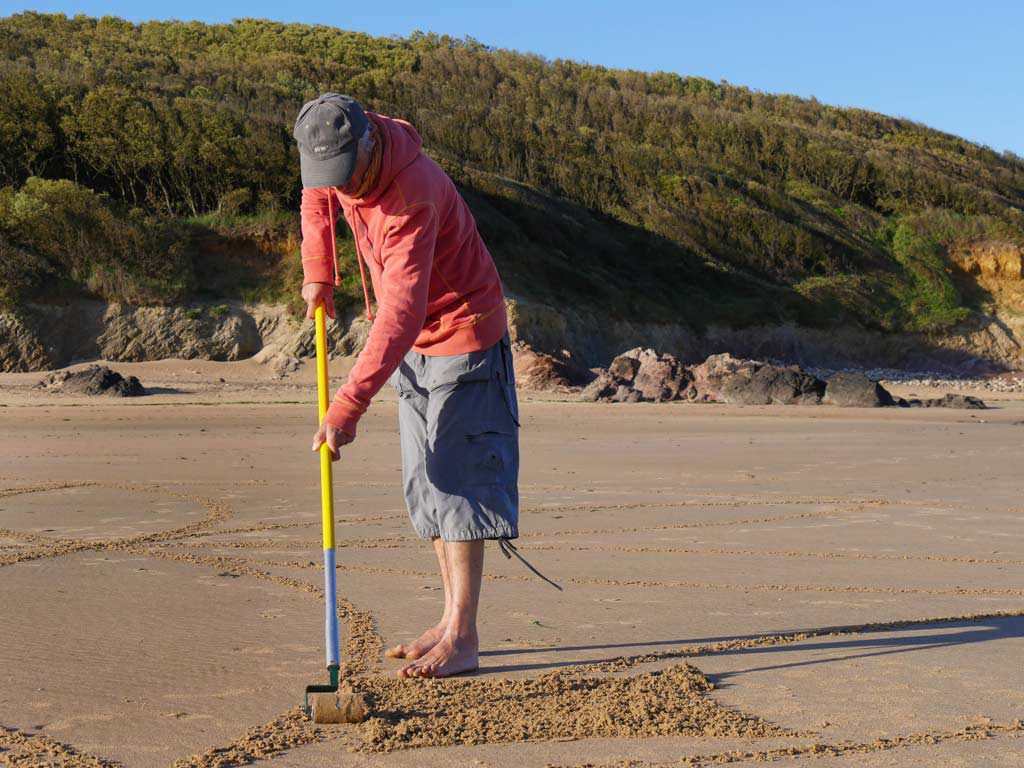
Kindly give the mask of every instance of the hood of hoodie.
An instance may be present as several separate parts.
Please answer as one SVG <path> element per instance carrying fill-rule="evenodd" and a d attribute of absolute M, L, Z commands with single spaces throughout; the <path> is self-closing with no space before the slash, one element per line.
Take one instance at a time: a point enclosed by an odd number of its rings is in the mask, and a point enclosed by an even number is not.
<path fill-rule="evenodd" d="M 373 188 L 362 198 L 351 201 L 356 205 L 372 204 L 389 188 L 394 178 L 420 155 L 422 147 L 422 139 L 416 130 L 408 123 L 402 120 L 387 117 L 368 112 L 368 116 L 375 124 L 384 141 L 384 151 L 379 179 Z"/>

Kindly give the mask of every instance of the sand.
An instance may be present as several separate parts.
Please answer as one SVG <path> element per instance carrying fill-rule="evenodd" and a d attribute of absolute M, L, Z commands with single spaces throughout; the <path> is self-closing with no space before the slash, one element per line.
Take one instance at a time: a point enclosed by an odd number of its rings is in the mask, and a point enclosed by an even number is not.
<path fill-rule="evenodd" d="M 298 711 L 305 684 L 324 682 L 317 468 L 309 449 L 313 395 L 310 366 L 281 381 L 256 364 L 173 362 L 114 366 L 160 393 L 131 401 L 33 392 L 34 374 L 0 375 L 0 599 L 3 610 L 0 704 L 0 765 L 33 766 L 335 766 L 543 766 L 850 765 L 1024 765 L 1024 570 L 1024 508 L 1019 489 L 1024 397 L 984 393 L 994 408 L 983 412 L 577 403 L 524 393 L 522 553 L 566 589 L 560 594 L 493 548 L 488 554 L 480 673 L 445 681 L 398 680 L 383 647 L 411 639 L 436 619 L 442 605 L 429 549 L 411 535 L 401 498 L 394 397 L 385 392 L 335 473 L 345 684 L 365 694 L 374 711 L 363 725 L 313 726 Z"/>

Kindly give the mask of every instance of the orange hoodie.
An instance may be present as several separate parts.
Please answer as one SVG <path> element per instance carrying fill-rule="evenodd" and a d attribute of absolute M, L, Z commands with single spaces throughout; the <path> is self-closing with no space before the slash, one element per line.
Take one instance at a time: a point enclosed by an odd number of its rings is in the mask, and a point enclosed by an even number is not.
<path fill-rule="evenodd" d="M 337 393 L 323 420 L 354 436 L 359 418 L 411 348 L 425 355 L 442 356 L 487 349 L 503 337 L 507 328 L 503 291 L 495 265 L 478 232 L 472 215 L 447 174 L 421 150 L 423 140 L 407 122 L 368 113 L 383 139 L 384 151 L 378 183 L 361 198 L 350 198 L 334 188 L 303 189 L 301 209 L 303 283 L 334 283 L 333 220 L 340 207 L 353 234 L 362 277 L 367 313 L 373 323 L 368 340 L 345 384 Z M 368 267 L 377 307 L 376 317 L 371 313 L 363 263 Z"/>

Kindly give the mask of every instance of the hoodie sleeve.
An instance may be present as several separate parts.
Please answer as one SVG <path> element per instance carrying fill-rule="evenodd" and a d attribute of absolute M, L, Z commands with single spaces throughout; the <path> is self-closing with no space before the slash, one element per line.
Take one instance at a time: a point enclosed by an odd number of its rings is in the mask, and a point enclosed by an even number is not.
<path fill-rule="evenodd" d="M 380 256 L 382 265 L 381 294 L 378 298 L 378 310 L 366 344 L 351 372 L 347 382 L 338 392 L 323 420 L 355 437 L 359 418 L 413 345 L 425 322 L 429 283 L 438 229 L 438 220 L 435 207 L 430 201 L 410 204 L 387 224 Z"/>
<path fill-rule="evenodd" d="M 330 220 L 328 196 L 333 190 L 326 188 L 307 188 L 302 191 L 300 214 L 302 235 L 301 252 L 303 272 L 303 285 L 314 283 L 334 283 L 334 269 L 330 239 L 334 231 L 334 221 Z M 334 205 L 334 217 L 336 222 L 338 206 Z"/>

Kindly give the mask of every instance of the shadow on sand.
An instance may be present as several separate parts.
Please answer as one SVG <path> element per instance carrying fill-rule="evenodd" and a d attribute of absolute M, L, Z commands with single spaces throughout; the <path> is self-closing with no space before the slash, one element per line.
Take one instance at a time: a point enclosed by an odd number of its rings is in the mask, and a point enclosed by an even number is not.
<path fill-rule="evenodd" d="M 891 629 L 866 629 L 861 632 L 852 631 L 847 627 L 826 628 L 819 630 L 799 630 L 766 634 L 613 644 L 494 650 L 480 652 L 481 657 L 491 658 L 509 655 L 543 654 L 570 654 L 589 651 L 608 651 L 632 649 L 639 653 L 649 650 L 670 650 L 674 647 L 698 646 L 733 641 L 747 641 L 811 631 L 820 632 L 836 631 L 847 633 L 837 637 L 821 637 L 785 644 L 725 650 L 680 658 L 698 658 L 705 655 L 728 656 L 748 656 L 813 651 L 830 653 L 828 657 L 761 665 L 707 677 L 716 684 L 747 673 L 799 667 L 939 648 L 1024 637 L 1024 615 L 948 622 L 922 623 Z M 504 673 L 552 669 L 578 665 L 614 661 L 626 654 L 593 658 L 576 658 L 533 664 L 516 664 L 486 668 L 487 673 Z M 779 657 L 768 656 L 757 659 L 774 659 Z"/>

